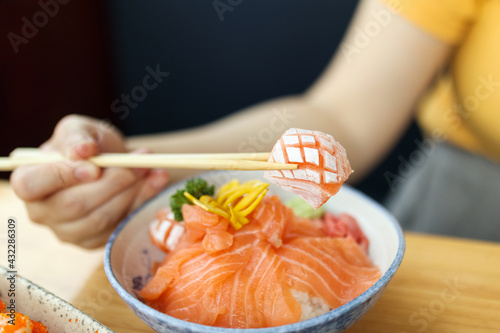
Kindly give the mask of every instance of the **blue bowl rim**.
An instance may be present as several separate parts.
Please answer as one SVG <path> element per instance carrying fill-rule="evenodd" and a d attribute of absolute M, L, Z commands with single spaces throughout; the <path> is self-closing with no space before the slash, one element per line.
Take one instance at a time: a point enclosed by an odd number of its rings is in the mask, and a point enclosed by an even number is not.
<path fill-rule="evenodd" d="M 154 309 L 134 297 L 124 289 L 117 279 L 112 270 L 111 265 L 111 253 L 115 239 L 121 231 L 135 215 L 145 207 L 158 196 L 162 195 L 166 192 L 185 183 L 186 178 L 173 184 L 165 189 L 160 193 L 147 201 L 126 217 L 112 234 L 106 244 L 104 254 L 104 268 L 108 279 L 117 293 L 122 297 L 129 307 L 133 307 L 150 317 L 159 318 L 163 317 L 165 322 L 167 319 L 172 326 L 181 327 L 196 332 L 219 333 L 240 331 L 250 333 L 275 333 L 278 327 L 240 329 L 215 327 L 198 324 L 175 318 Z M 298 330 L 311 329 L 321 324 L 335 320 L 345 313 L 349 312 L 372 297 L 390 281 L 399 267 L 404 256 L 406 245 L 404 234 L 402 229 L 395 217 L 377 202 L 362 192 L 344 183 L 341 190 L 353 193 L 363 198 L 377 210 L 387 217 L 395 229 L 398 237 L 398 247 L 395 258 L 387 270 L 378 281 L 364 292 L 351 301 L 322 315 L 303 321 L 297 323 L 279 326 L 281 328 L 287 327 L 286 331 L 294 332 Z"/>

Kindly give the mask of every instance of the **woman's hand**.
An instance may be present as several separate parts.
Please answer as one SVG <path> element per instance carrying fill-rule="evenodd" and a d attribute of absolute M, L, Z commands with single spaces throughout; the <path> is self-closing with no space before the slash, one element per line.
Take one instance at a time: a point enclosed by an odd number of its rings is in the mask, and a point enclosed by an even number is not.
<path fill-rule="evenodd" d="M 111 168 L 102 169 L 85 160 L 102 152 L 126 152 L 123 137 L 117 130 L 97 120 L 83 116 L 69 115 L 62 119 L 57 125 L 51 138 L 40 147 L 47 151 L 58 151 L 66 155 L 71 160 L 48 164 L 24 166 L 18 168 L 11 174 L 11 184 L 17 195 L 25 202 L 30 218 L 35 222 L 49 226 L 62 241 L 74 243 L 86 248 L 94 248 L 104 244 L 118 222 L 130 212 L 163 189 L 168 181 L 168 174 L 163 170 Z M 135 153 L 146 153 L 146 149 L 137 149 Z"/>

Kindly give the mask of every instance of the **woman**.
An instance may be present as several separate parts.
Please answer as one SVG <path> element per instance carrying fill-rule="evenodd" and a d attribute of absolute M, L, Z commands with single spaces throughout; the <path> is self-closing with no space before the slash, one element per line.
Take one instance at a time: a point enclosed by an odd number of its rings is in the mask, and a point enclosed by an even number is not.
<path fill-rule="evenodd" d="M 156 152 L 200 152 L 268 151 L 285 129 L 291 127 L 309 128 L 333 134 L 347 149 L 357 179 L 363 176 L 380 161 L 397 140 L 414 114 L 415 105 L 425 93 L 416 115 L 428 138 L 421 145 L 421 155 L 429 155 L 426 162 L 414 159 L 404 166 L 405 173 L 388 180 L 401 186 L 391 199 L 391 206 L 404 226 L 419 230 L 498 240 L 500 226 L 491 219 L 500 216 L 492 204 L 500 184 L 499 168 L 495 161 L 500 161 L 500 117 L 498 113 L 500 73 L 499 57 L 500 1 L 446 0 L 396 0 L 392 1 L 364 0 L 360 5 L 340 48 L 319 80 L 302 95 L 285 97 L 257 105 L 205 126 L 180 132 L 124 138 L 115 130 L 102 125 L 99 121 L 79 116 L 69 116 L 61 120 L 50 139 L 42 145 L 42 149 L 62 151 L 73 158 L 73 162 L 21 167 L 12 174 L 11 180 L 14 190 L 26 203 L 30 216 L 34 221 L 46 224 L 63 240 L 91 248 L 103 244 L 122 217 L 166 186 L 169 178 L 166 172 L 112 168 L 101 170 L 84 160 L 101 152 L 123 152 L 144 147 Z M 471 201 L 468 195 L 472 193 L 476 196 Z M 171 178 L 180 176 L 172 171 Z"/>

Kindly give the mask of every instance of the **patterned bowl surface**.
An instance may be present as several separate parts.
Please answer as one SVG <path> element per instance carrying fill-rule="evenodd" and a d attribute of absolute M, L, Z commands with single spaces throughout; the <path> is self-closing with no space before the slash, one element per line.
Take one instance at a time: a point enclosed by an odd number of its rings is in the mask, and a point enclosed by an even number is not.
<path fill-rule="evenodd" d="M 20 276 L 15 279 L 15 297 L 9 298 L 10 280 L 12 274 L 4 267 L 0 265 L 0 297 L 6 304 L 11 299 L 15 299 L 15 310 L 20 313 L 27 315 L 30 319 L 42 322 L 47 328 L 50 333 L 111 333 L 114 332 L 85 313 L 72 306 L 72 305 L 43 288 Z"/>
<path fill-rule="evenodd" d="M 318 332 L 342 332 L 362 317 L 376 302 L 397 270 L 403 258 L 405 247 L 404 235 L 397 221 L 379 204 L 356 190 L 344 185 L 339 193 L 325 204 L 326 209 L 335 213 L 345 212 L 354 216 L 370 241 L 369 255 L 372 260 L 382 271 L 382 276 L 372 287 L 350 302 L 323 315 L 298 323 L 276 327 L 256 329 L 233 329 L 204 326 L 177 319 L 156 311 L 143 303 L 136 294 L 151 277 L 150 270 L 153 262 L 162 260 L 163 253 L 154 247 L 149 240 L 148 228 L 149 222 L 153 220 L 156 212 L 159 208 L 168 206 L 169 198 L 177 189 L 183 187 L 184 181 L 170 187 L 141 207 L 123 221 L 110 238 L 105 248 L 104 266 L 108 278 L 115 289 L 137 316 L 156 331 L 161 332 L 224 333 L 236 331 L 267 333 Z M 220 185 L 234 178 L 241 180 L 262 179 L 262 172 L 217 171 L 201 175 L 208 181 Z M 294 196 L 278 187 L 270 186 L 270 194 L 277 194 L 284 200 Z"/>

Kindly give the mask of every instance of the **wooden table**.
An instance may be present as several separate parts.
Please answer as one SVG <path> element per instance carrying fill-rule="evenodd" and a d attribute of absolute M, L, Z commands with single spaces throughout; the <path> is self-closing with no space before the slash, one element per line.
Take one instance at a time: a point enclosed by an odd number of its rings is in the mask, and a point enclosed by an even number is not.
<path fill-rule="evenodd" d="M 406 232 L 407 249 L 403 263 L 380 300 L 368 314 L 346 332 L 401 333 L 444 333 L 448 332 L 465 333 L 500 332 L 500 244 L 441 237 Z M 19 270 L 20 274 L 69 301 L 107 326 L 120 333 L 153 332 L 130 311 L 108 282 L 102 266 L 102 250 L 87 251 L 60 242 L 46 229 L 29 221 L 23 205 L 14 195 L 6 182 L 0 182 L 0 250 L 6 251 L 5 238 L 7 217 L 14 216 L 18 222 Z M 6 254 L 0 253 L 0 264 L 6 264 Z"/>

